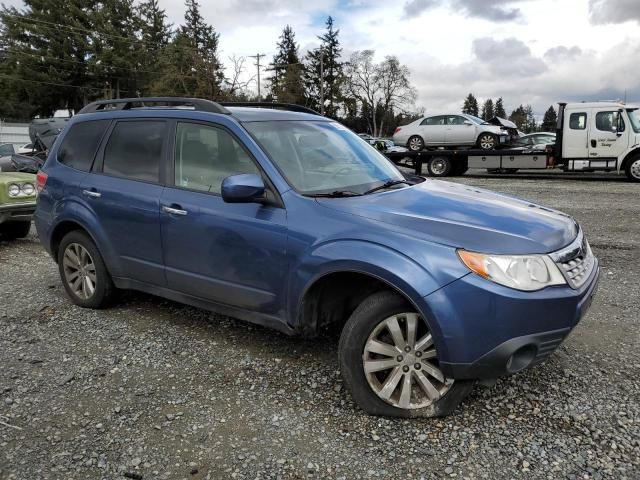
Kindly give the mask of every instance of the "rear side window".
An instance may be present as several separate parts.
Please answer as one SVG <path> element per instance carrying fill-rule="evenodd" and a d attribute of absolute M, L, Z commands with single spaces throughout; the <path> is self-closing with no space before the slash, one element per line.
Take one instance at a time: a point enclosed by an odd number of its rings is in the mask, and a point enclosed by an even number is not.
<path fill-rule="evenodd" d="M 586 129 L 586 125 L 587 115 L 586 113 L 572 113 L 570 116 L 570 120 L 569 124 L 571 129 L 576 130 L 582 130 Z"/>
<path fill-rule="evenodd" d="M 57 154 L 58 161 L 72 168 L 86 172 L 90 170 L 96 153 L 103 135 L 110 122 L 109 120 L 99 120 L 83 122 L 72 125 L 70 130 L 65 136 Z"/>
<path fill-rule="evenodd" d="M 436 126 L 434 125 L 440 126 L 445 124 L 445 116 L 438 116 L 434 117 L 431 117 L 427 118 L 421 122 L 421 125 Z"/>
<path fill-rule="evenodd" d="M 103 163 L 103 173 L 118 177 L 157 183 L 159 179 L 160 165 L 162 158 L 163 143 L 167 133 L 167 122 L 161 121 L 129 121 L 117 123 L 112 132 L 105 149 Z"/>

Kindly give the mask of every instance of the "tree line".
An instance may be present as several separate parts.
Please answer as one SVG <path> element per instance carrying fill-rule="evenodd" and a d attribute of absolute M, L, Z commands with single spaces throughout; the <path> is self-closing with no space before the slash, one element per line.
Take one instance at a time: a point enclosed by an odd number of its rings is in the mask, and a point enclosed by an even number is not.
<path fill-rule="evenodd" d="M 416 91 L 410 82 L 410 70 L 393 55 L 376 62 L 374 50 L 356 51 L 347 59 L 343 59 L 338 29 L 331 17 L 327 18 L 324 31 L 318 37 L 320 45 L 302 55 L 292 26 L 285 26 L 277 43 L 276 53 L 268 64 L 262 91 L 266 93 L 259 98 L 252 88 L 257 76 L 251 76 L 253 67 L 245 57 L 233 55 L 222 60 L 219 48 L 220 34 L 203 17 L 199 0 L 185 0 L 184 23 L 172 26 L 157 0 L 105 0 L 98 2 L 83 0 L 26 0 L 22 9 L 3 6 L 0 12 L 0 118 L 27 120 L 37 115 L 50 117 L 56 110 L 65 109 L 74 112 L 93 100 L 145 96 L 178 96 L 197 97 L 220 101 L 273 101 L 307 106 L 339 120 L 357 131 L 368 131 L 376 135 L 390 133 L 399 124 L 418 116 L 413 112 Z"/>
<path fill-rule="evenodd" d="M 490 98 L 486 99 L 480 109 L 478 99 L 470 92 L 463 102 L 462 112 L 479 117 L 486 121 L 496 117 L 507 119 L 515 123 L 518 129 L 526 133 L 530 133 L 540 131 L 555 131 L 557 119 L 557 113 L 553 105 L 545 112 L 542 122 L 538 124 L 534 115 L 532 105 L 520 105 L 512 111 L 508 118 L 505 110 L 502 97 L 498 98 L 495 102 Z"/>

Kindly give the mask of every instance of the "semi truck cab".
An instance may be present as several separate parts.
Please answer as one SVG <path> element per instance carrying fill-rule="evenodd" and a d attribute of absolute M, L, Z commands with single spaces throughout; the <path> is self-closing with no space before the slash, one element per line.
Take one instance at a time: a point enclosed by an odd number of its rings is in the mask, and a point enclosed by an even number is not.
<path fill-rule="evenodd" d="M 558 117 L 557 136 L 554 159 L 557 166 L 563 166 L 566 171 L 615 171 L 626 174 L 630 180 L 640 182 L 640 114 L 639 107 L 616 102 L 592 102 L 590 103 L 561 103 Z"/>

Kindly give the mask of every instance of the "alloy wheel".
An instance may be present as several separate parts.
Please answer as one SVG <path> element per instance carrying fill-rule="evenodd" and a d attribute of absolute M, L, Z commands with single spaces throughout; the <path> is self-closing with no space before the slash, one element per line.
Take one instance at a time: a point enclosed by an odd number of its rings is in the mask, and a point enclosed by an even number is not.
<path fill-rule="evenodd" d="M 93 260 L 86 248 L 77 243 L 71 243 L 65 248 L 63 259 L 63 264 L 65 280 L 70 289 L 77 297 L 85 300 L 91 298 L 95 292 L 97 279 L 96 274 L 96 268 Z"/>
<path fill-rule="evenodd" d="M 631 164 L 629 170 L 631 174 L 635 179 L 640 180 L 640 158 L 638 158 Z"/>
<path fill-rule="evenodd" d="M 409 141 L 409 149 L 413 151 L 417 151 L 422 150 L 423 146 L 423 144 L 422 140 L 418 137 L 412 137 Z"/>
<path fill-rule="evenodd" d="M 369 386 L 378 397 L 387 403 L 402 409 L 417 409 L 429 406 L 446 394 L 453 384 L 453 380 L 445 378 L 438 366 L 438 359 L 432 336 L 425 323 L 417 313 L 402 313 L 391 316 L 380 322 L 368 337 L 363 352 L 363 367 Z"/>
<path fill-rule="evenodd" d="M 487 134 L 480 136 L 480 142 L 479 140 L 480 147 L 484 150 L 493 149 L 495 146 L 495 138 L 491 135 Z"/>

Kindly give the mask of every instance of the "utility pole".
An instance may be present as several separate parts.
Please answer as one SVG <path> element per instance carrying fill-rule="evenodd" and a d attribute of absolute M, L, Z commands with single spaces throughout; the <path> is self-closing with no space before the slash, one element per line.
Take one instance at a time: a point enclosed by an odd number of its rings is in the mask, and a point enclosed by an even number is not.
<path fill-rule="evenodd" d="M 260 58 L 266 56 L 265 54 L 256 53 L 258 54 L 251 56 L 248 57 L 251 58 L 255 58 L 256 60 L 255 66 L 257 67 L 257 80 L 258 98 L 258 102 L 262 101 L 261 100 L 261 93 L 260 72 Z"/>
<path fill-rule="evenodd" d="M 324 115 L 324 51 L 322 48 L 320 51 L 320 94 L 321 98 L 320 105 L 320 111 L 321 115 Z"/>

